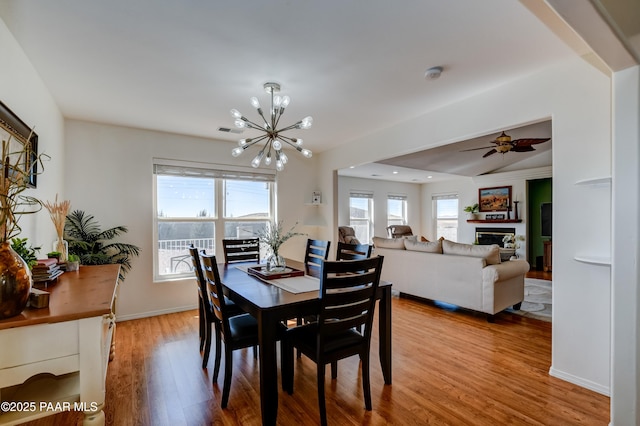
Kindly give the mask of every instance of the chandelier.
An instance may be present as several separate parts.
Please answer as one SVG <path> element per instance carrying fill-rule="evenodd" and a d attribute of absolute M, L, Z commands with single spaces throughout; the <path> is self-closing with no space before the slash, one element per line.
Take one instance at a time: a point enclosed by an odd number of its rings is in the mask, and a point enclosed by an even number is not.
<path fill-rule="evenodd" d="M 313 120 L 311 116 L 307 116 L 294 124 L 278 129 L 279 121 L 290 102 L 290 98 L 286 96 L 274 95 L 280 91 L 280 84 L 267 81 L 264 85 L 265 91 L 271 95 L 271 108 L 269 118 L 265 116 L 257 98 L 253 96 L 250 100 L 251 105 L 256 109 L 263 122 L 262 126 L 246 118 L 236 108 L 230 111 L 236 127 L 240 129 L 249 128 L 261 131 L 263 135 L 253 138 L 240 139 L 237 147 L 232 150 L 232 155 L 237 158 L 247 149 L 257 144 L 262 147 L 258 153 L 251 162 L 252 167 L 258 168 L 263 160 L 268 167 L 274 160 L 277 171 L 282 171 L 289 158 L 282 150 L 284 143 L 294 148 L 304 156 L 308 158 L 312 157 L 312 152 L 306 148 L 302 148 L 303 140 L 299 138 L 294 138 L 283 135 L 282 133 L 293 129 L 307 130 L 312 126 Z"/>

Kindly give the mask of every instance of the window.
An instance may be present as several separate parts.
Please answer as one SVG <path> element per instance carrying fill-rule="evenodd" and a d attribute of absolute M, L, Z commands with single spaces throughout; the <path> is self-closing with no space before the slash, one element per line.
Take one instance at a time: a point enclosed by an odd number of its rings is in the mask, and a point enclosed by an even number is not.
<path fill-rule="evenodd" d="M 369 243 L 373 234 L 373 193 L 352 192 L 350 195 L 350 226 L 355 229 L 356 238 L 363 243 Z"/>
<path fill-rule="evenodd" d="M 388 195 L 387 202 L 387 226 L 394 225 L 407 225 L 407 197 L 404 195 Z"/>
<path fill-rule="evenodd" d="M 456 242 L 457 240 L 458 218 L 458 200 L 457 195 L 441 195 L 432 197 L 435 206 L 436 228 L 436 237 L 438 238 L 443 237 L 448 240 Z"/>
<path fill-rule="evenodd" d="M 190 244 L 213 254 L 221 254 L 216 252 L 217 242 L 225 238 L 239 238 L 254 237 L 260 229 L 273 219 L 274 175 L 202 169 L 189 167 L 156 164 L 154 168 L 156 213 L 155 218 L 155 238 L 157 242 L 157 250 L 154 254 L 154 278 L 159 281 L 192 275 L 190 257 L 187 250 Z"/>

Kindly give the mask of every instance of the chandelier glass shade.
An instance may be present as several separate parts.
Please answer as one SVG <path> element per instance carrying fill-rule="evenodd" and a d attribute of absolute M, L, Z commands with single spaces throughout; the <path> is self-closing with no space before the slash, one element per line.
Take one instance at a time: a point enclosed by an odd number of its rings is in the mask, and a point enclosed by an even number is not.
<path fill-rule="evenodd" d="M 232 155 L 237 158 L 246 150 L 257 144 L 261 149 L 251 162 L 252 167 L 257 168 L 263 163 L 269 167 L 274 161 L 277 170 L 282 171 L 289 158 L 282 149 L 287 144 L 308 158 L 312 157 L 312 151 L 302 147 L 303 139 L 283 135 L 284 132 L 295 129 L 307 130 L 312 126 L 313 118 L 308 116 L 291 125 L 282 127 L 278 129 L 279 121 L 290 102 L 290 98 L 286 96 L 275 95 L 281 90 L 278 83 L 266 82 L 264 86 L 265 91 L 271 95 L 271 107 L 269 117 L 265 115 L 257 98 L 253 96 L 250 100 L 251 105 L 256 109 L 263 123 L 259 124 L 248 119 L 236 109 L 232 109 L 230 113 L 234 119 L 234 125 L 240 129 L 253 129 L 259 131 L 263 134 L 253 138 L 240 139 L 237 147 L 232 150 Z"/>

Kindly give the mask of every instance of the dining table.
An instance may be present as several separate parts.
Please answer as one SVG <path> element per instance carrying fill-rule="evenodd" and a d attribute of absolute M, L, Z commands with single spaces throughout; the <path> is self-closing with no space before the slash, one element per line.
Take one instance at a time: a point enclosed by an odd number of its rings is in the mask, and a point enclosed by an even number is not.
<path fill-rule="evenodd" d="M 260 397 L 262 425 L 275 425 L 277 420 L 278 406 L 278 391 L 277 332 L 280 323 L 292 319 L 317 314 L 320 306 L 319 291 L 291 292 L 247 272 L 248 268 L 257 266 L 255 262 L 218 264 L 221 279 L 226 296 L 242 309 L 256 318 L 258 324 L 259 350 Z M 392 381 L 391 283 L 387 281 L 381 281 L 376 296 L 379 301 L 378 306 L 379 356 L 385 385 L 390 385 Z M 286 258 L 286 266 L 299 270 L 305 271 L 305 275 L 320 277 L 320 269 L 308 266 L 301 262 Z"/>

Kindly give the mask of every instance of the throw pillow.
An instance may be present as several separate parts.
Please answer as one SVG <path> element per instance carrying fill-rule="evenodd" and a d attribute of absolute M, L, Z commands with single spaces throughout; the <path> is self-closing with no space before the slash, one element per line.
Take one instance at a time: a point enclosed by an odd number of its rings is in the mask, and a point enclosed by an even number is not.
<path fill-rule="evenodd" d="M 374 247 L 381 248 L 401 249 L 405 249 L 404 242 L 405 240 L 401 238 L 393 238 L 373 237 L 373 241 Z"/>
<path fill-rule="evenodd" d="M 442 254 L 442 245 L 440 241 L 430 242 L 423 242 L 417 241 L 405 240 L 405 249 L 410 250 L 423 252 L 434 253 Z"/>
<path fill-rule="evenodd" d="M 423 236 L 422 235 L 420 241 L 425 242 L 429 242 L 429 240 Z"/>
<path fill-rule="evenodd" d="M 418 241 L 418 236 L 416 235 L 413 235 L 409 236 L 402 236 L 401 238 L 406 240 L 413 241 Z"/>
<path fill-rule="evenodd" d="M 442 242 L 442 250 L 443 254 L 458 255 L 464 256 L 477 257 L 485 259 L 488 265 L 501 263 L 500 256 L 500 247 L 497 245 L 476 245 L 457 243 L 445 239 Z"/>

